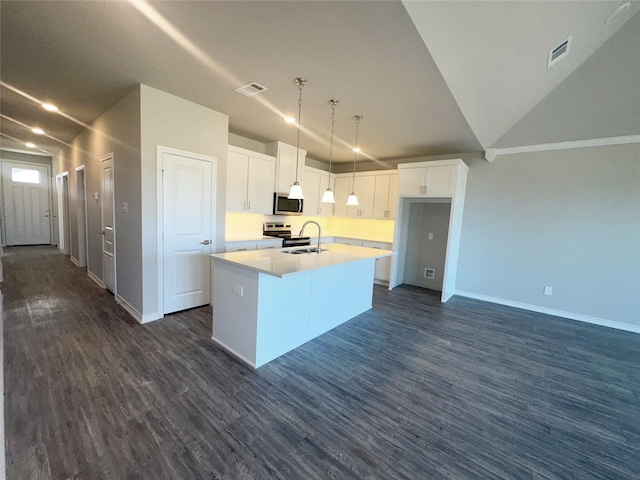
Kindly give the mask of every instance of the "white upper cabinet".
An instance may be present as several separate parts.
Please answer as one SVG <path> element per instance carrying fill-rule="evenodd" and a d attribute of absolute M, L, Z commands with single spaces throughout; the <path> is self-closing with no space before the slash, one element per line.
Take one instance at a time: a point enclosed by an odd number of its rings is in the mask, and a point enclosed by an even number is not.
<path fill-rule="evenodd" d="M 373 218 L 373 212 L 375 189 L 375 175 L 367 175 L 365 176 L 356 176 L 353 182 L 353 188 L 358 200 L 359 206 L 347 206 L 347 216 L 351 217 L 368 218 Z"/>
<path fill-rule="evenodd" d="M 276 166 L 276 161 L 274 157 L 257 153 L 239 147 L 228 146 L 226 210 L 230 212 L 246 212 L 268 214 L 272 213 L 274 186 Z"/>
<path fill-rule="evenodd" d="M 302 176 L 305 165 L 306 151 L 300 148 L 298 153 L 296 147 L 280 142 L 273 142 L 266 145 L 266 152 L 276 157 L 276 180 L 275 187 L 277 192 L 282 193 L 289 193 L 291 185 L 296 181 L 296 164 L 298 171 L 298 180 L 302 187 L 303 192 L 306 196 L 305 187 L 302 182 Z"/>
<path fill-rule="evenodd" d="M 375 180 L 375 189 L 373 211 L 373 218 L 384 219 L 395 219 L 398 197 L 398 173 L 392 173 L 390 174 L 384 174 L 376 175 Z"/>
<path fill-rule="evenodd" d="M 331 180 L 331 188 L 333 189 L 333 183 L 328 172 L 308 167 L 305 167 L 300 183 L 303 188 L 304 197 L 303 211 L 304 215 L 315 216 L 331 216 L 333 213 L 333 204 L 323 203 L 320 201 Z"/>
<path fill-rule="evenodd" d="M 350 196 L 352 185 L 352 176 L 336 176 L 334 183 L 334 193 L 335 201 L 333 213 L 334 217 L 347 217 L 347 208 L 346 204 L 349 194 Z"/>
<path fill-rule="evenodd" d="M 455 193 L 457 173 L 459 168 L 461 168 L 462 160 L 457 159 L 455 160 L 448 160 L 428 162 L 422 162 L 414 164 L 403 164 L 399 169 L 399 195 L 404 196 L 451 197 Z"/>
<path fill-rule="evenodd" d="M 372 172 L 359 172 L 355 174 L 355 180 L 353 174 L 340 174 L 335 176 L 335 193 L 336 203 L 334 207 L 334 217 L 340 217 L 394 219 L 398 196 L 398 175 L 395 171 L 391 172 L 382 173 Z M 353 190 L 358 198 L 359 205 L 346 207 L 346 202 L 349 195 Z"/>

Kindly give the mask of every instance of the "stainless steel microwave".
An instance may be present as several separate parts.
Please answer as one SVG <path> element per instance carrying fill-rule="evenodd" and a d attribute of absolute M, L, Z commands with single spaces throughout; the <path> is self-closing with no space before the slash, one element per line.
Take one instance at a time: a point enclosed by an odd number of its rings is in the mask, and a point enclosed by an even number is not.
<path fill-rule="evenodd" d="M 303 215 L 303 204 L 304 200 L 300 199 L 289 199 L 287 193 L 279 193 L 274 193 L 273 214 L 276 215 Z"/>

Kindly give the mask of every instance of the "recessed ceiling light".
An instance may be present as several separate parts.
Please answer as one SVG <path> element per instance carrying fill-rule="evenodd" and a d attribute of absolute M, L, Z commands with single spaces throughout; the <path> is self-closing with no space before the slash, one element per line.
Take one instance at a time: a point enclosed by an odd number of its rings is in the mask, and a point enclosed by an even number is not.
<path fill-rule="evenodd" d="M 58 107 L 52 104 L 47 103 L 43 103 L 41 104 L 44 109 L 48 111 L 55 112 L 59 110 Z"/>
<path fill-rule="evenodd" d="M 34 133 L 38 135 L 43 135 L 45 133 L 42 129 L 38 127 L 35 127 L 31 129 L 33 133 Z"/>
<path fill-rule="evenodd" d="M 629 10 L 630 6 L 630 2 L 626 2 L 626 3 L 617 8 L 615 12 L 606 20 L 605 24 L 608 25 L 612 24 L 614 22 Z"/>
<path fill-rule="evenodd" d="M 284 120 L 285 122 L 290 123 L 295 123 L 296 121 L 297 120 L 293 117 L 285 117 Z"/>
<path fill-rule="evenodd" d="M 28 142 L 24 144 L 29 148 L 36 148 L 36 145 L 35 144 L 31 142 Z"/>

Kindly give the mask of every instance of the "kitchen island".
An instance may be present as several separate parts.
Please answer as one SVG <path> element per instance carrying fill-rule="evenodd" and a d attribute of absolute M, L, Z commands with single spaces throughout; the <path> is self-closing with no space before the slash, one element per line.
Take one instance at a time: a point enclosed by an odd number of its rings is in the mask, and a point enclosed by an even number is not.
<path fill-rule="evenodd" d="M 372 307 L 374 269 L 376 259 L 393 255 L 392 251 L 337 244 L 322 245 L 322 253 L 293 254 L 289 252 L 300 249 L 245 251 L 211 255 L 213 259 L 213 340 L 238 358 L 255 368 L 259 367 L 356 316 Z"/>

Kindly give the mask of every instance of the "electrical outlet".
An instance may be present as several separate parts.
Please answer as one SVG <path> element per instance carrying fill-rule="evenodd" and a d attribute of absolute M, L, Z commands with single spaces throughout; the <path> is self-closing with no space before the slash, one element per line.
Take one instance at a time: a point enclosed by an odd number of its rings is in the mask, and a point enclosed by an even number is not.
<path fill-rule="evenodd" d="M 545 286 L 543 291 L 544 295 L 552 296 L 553 288 L 550 286 Z"/>
<path fill-rule="evenodd" d="M 239 285 L 234 285 L 233 288 L 233 294 L 237 296 L 242 297 L 243 295 L 243 287 Z"/>
<path fill-rule="evenodd" d="M 433 240 L 434 236 L 433 233 L 429 232 L 431 233 L 428 233 L 428 240 Z"/>
<path fill-rule="evenodd" d="M 435 269 L 431 268 L 425 268 L 424 272 L 424 276 L 425 278 L 434 279 L 435 277 Z"/>
<path fill-rule="evenodd" d="M 128 206 L 127 202 L 123 202 L 123 209 L 126 214 L 128 211 Z"/>

